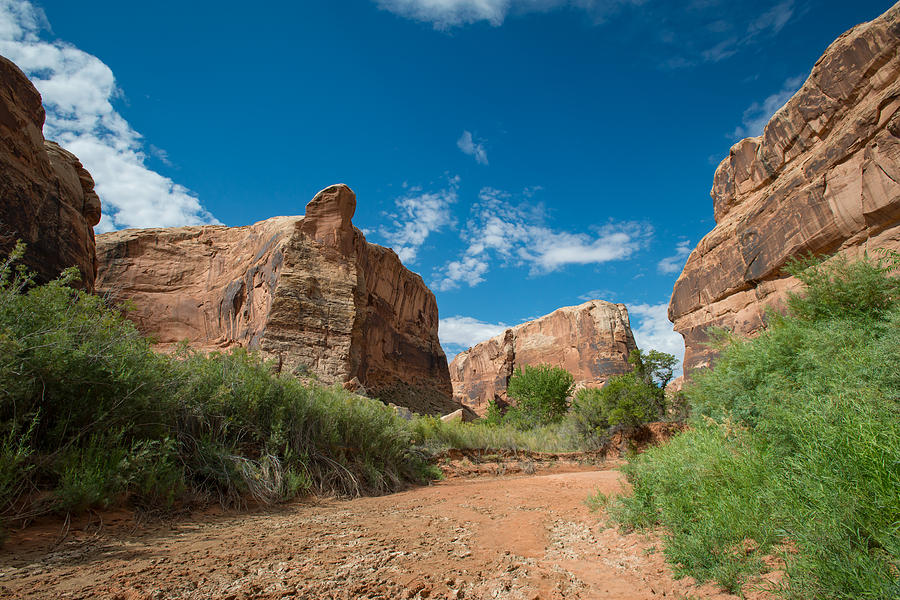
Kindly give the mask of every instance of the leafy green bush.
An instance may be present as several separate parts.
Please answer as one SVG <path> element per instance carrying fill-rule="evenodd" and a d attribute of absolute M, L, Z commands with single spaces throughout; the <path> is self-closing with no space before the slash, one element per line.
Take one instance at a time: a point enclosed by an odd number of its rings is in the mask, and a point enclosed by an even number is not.
<path fill-rule="evenodd" d="M 523 429 L 510 424 L 498 423 L 490 423 L 484 420 L 470 423 L 459 421 L 444 422 L 435 417 L 418 417 L 411 422 L 415 443 L 433 453 L 449 449 L 524 450 L 535 452 L 575 452 L 585 449 L 582 439 L 577 433 L 569 420 Z"/>
<path fill-rule="evenodd" d="M 532 366 L 527 365 L 516 368 L 507 385 L 507 395 L 516 402 L 515 407 L 507 411 L 505 418 L 506 422 L 524 429 L 537 425 L 544 425 L 561 421 L 567 412 L 569 399 L 574 385 L 574 377 L 565 369 L 546 364 Z"/>
<path fill-rule="evenodd" d="M 22 253 L 21 245 L 0 267 L 0 518 L 24 518 L 50 511 L 76 511 L 127 500 L 148 508 L 166 507 L 183 497 L 238 503 L 250 497 L 264 503 L 311 491 L 354 495 L 392 491 L 409 481 L 420 481 L 431 473 L 423 454 L 413 446 L 410 426 L 381 402 L 358 397 L 343 390 L 302 383 L 292 377 L 275 375 L 269 365 L 243 351 L 205 356 L 185 348 L 175 357 L 157 354 L 124 316 L 95 296 L 67 287 L 77 274 L 74 269 L 46 285 L 35 286 L 27 272 L 13 265 Z"/>
<path fill-rule="evenodd" d="M 629 356 L 629 362 L 632 366 L 632 372 L 611 377 L 602 388 L 584 388 L 578 391 L 572 404 L 572 418 L 577 429 L 583 438 L 593 445 L 600 445 L 611 427 L 620 426 L 630 428 L 661 418 L 665 412 L 665 387 L 671 378 L 676 360 L 673 355 L 651 350 L 647 354 L 636 348 Z"/>
<path fill-rule="evenodd" d="M 762 567 L 762 557 L 776 551 L 785 559 L 787 576 L 777 592 L 784 598 L 832 598 L 887 599 L 900 595 L 900 314 L 900 286 L 889 265 L 866 258 L 853 263 L 839 258 L 821 264 L 804 261 L 789 268 L 806 286 L 806 293 L 789 297 L 787 316 L 770 315 L 769 329 L 752 340 L 729 340 L 712 370 L 697 374 L 685 391 L 693 406 L 692 428 L 669 443 L 633 458 L 625 470 L 634 492 L 610 508 L 627 525 L 635 527 L 664 526 L 668 534 L 665 553 L 682 572 L 703 579 L 714 579 L 733 590 Z"/>

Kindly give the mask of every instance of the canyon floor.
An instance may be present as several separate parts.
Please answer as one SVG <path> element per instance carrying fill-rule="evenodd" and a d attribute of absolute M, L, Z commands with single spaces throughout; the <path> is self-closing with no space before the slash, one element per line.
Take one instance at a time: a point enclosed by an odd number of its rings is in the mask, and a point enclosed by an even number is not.
<path fill-rule="evenodd" d="M 113 598 L 119 600 L 207 599 L 376 598 L 643 599 L 737 598 L 710 584 L 698 586 L 688 579 L 675 580 L 660 551 L 661 541 L 655 535 L 621 533 L 605 524 L 605 515 L 589 511 L 583 500 L 595 490 L 611 493 L 622 490 L 623 478 L 613 462 L 594 466 L 561 463 L 533 474 L 530 460 L 523 469 L 509 463 L 450 470 L 446 480 L 387 496 L 349 500 L 317 499 L 250 511 L 207 511 L 174 519 L 136 522 L 130 513 L 108 513 L 70 526 L 62 540 L 59 522 L 39 524 L 12 533 L 0 553 L 0 598 Z M 763 594 L 750 592 L 745 598 L 765 598 Z"/>

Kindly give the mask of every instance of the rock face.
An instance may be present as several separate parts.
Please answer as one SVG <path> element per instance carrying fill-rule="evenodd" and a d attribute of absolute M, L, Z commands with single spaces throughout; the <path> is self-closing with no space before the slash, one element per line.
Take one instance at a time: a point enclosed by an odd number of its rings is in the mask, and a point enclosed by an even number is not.
<path fill-rule="evenodd" d="M 94 190 L 94 181 L 76 157 L 52 142 L 45 141 L 42 134 L 45 114 L 39 93 L 24 74 L 10 60 L 0 57 L 0 257 L 5 257 L 20 239 L 27 244 L 24 263 L 36 273 L 40 282 L 54 278 L 65 268 L 77 265 L 82 275 L 82 287 L 93 290 L 96 271 L 95 243 L 93 229 L 100 219 L 100 201 Z"/>
<path fill-rule="evenodd" d="M 630 371 L 627 361 L 629 353 L 636 347 L 625 305 L 593 300 L 581 305 L 562 308 L 541 318 L 518 325 L 457 355 L 450 365 L 450 375 L 453 386 L 454 397 L 480 415 L 484 415 L 491 400 L 505 402 L 507 384 L 516 367 L 546 363 L 564 368 L 573 374 L 578 387 L 602 385 L 609 376 Z"/>
<path fill-rule="evenodd" d="M 900 249 L 900 21 L 900 3 L 875 20 L 851 29 L 829 46 L 800 90 L 769 121 L 762 136 L 738 142 L 717 168 L 711 193 L 717 225 L 692 252 L 674 288 L 668 315 L 685 341 L 685 371 L 709 365 L 713 352 L 704 346 L 706 327 L 721 326 L 742 334 L 751 334 L 762 327 L 765 308 L 781 306 L 787 292 L 798 287 L 798 282 L 781 271 L 789 259 L 810 253 L 824 255 L 838 252 L 853 255 L 878 248 Z"/>
<path fill-rule="evenodd" d="M 156 229 L 127 230 L 100 235 L 97 239 L 100 266 L 97 291 L 134 303 L 129 317 L 164 348 L 185 340 L 204 351 L 239 346 L 257 350 L 278 361 L 284 371 L 314 375 L 326 383 L 346 383 L 380 398 L 422 413 L 448 413 L 461 407 L 452 398 L 446 358 L 438 340 L 438 311 L 434 295 L 418 275 L 406 269 L 392 250 L 367 243 L 362 233 L 350 223 L 357 203 L 354 193 L 344 184 L 323 189 L 308 205 L 305 217 L 276 217 L 245 227 L 204 226 Z"/>

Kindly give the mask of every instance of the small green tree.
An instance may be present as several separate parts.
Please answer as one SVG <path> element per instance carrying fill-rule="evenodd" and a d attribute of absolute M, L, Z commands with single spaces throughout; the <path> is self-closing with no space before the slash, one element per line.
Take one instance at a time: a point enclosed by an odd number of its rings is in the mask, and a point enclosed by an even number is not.
<path fill-rule="evenodd" d="M 661 417 L 666 412 L 665 387 L 672 378 L 676 361 L 675 356 L 654 350 L 645 353 L 635 348 L 628 357 L 633 370 L 629 373 L 611 377 L 601 389 L 587 388 L 579 390 L 573 403 L 573 419 L 580 434 L 589 441 L 601 438 L 609 427 L 620 425 L 627 427 L 634 427 Z"/>
<path fill-rule="evenodd" d="M 570 395 L 574 386 L 574 376 L 565 369 L 547 364 L 518 367 L 510 378 L 507 388 L 507 395 L 516 401 L 515 409 L 507 412 L 508 419 L 518 426 L 525 428 L 559 421 L 563 418 L 568 409 Z"/>
<path fill-rule="evenodd" d="M 499 426 L 503 424 L 504 420 L 504 413 L 502 408 L 498 404 L 494 398 L 489 401 L 485 417 L 483 418 L 483 422 L 488 425 L 495 426 Z"/>

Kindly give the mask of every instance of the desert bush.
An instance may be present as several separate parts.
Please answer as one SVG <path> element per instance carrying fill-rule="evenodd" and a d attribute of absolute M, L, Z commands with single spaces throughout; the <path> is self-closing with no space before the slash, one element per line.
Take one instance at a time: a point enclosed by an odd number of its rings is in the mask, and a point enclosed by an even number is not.
<path fill-rule="evenodd" d="M 806 286 L 805 293 L 790 296 L 787 316 L 770 315 L 768 329 L 752 340 L 727 339 L 714 368 L 696 375 L 685 391 L 693 410 L 691 430 L 631 460 L 625 470 L 634 493 L 614 502 L 610 509 L 627 527 L 663 526 L 667 532 L 666 555 L 682 573 L 717 581 L 736 591 L 749 575 L 759 572 L 764 555 L 777 552 L 786 562 L 786 578 L 775 591 L 784 598 L 838 598 L 895 599 L 900 591 L 900 352 L 900 287 L 890 264 L 866 258 L 852 262 L 838 258 L 823 264 L 803 260 L 788 267 Z"/>
<path fill-rule="evenodd" d="M 561 421 L 568 410 L 569 397 L 574 386 L 574 377 L 565 369 L 546 364 L 532 366 L 526 365 L 516 368 L 507 385 L 507 396 L 515 401 L 515 407 L 509 408 L 504 416 L 505 422 L 524 429 L 539 425 L 544 425 Z"/>
<path fill-rule="evenodd" d="M 671 379 L 676 361 L 675 356 L 653 350 L 646 353 L 636 348 L 630 353 L 629 362 L 633 368 L 631 372 L 611 377 L 602 388 L 583 388 L 577 392 L 573 401 L 570 416 L 576 428 L 588 445 L 601 445 L 609 429 L 614 427 L 631 428 L 661 418 L 666 411 L 665 386 Z"/>
<path fill-rule="evenodd" d="M 431 453 L 452 449 L 521 450 L 536 452 L 573 452 L 583 450 L 585 446 L 569 420 L 523 429 L 515 425 L 480 421 L 469 423 L 458 421 L 444 422 L 435 417 L 418 417 L 411 422 L 415 443 Z"/>
<path fill-rule="evenodd" d="M 71 269 L 54 281 L 37 287 L 26 270 L 14 266 L 23 251 L 21 246 L 0 265 L 0 518 L 27 518 L 49 511 L 70 512 L 128 501 L 148 509 L 165 508 L 179 498 L 239 503 L 251 498 L 265 503 L 312 491 L 352 495 L 391 491 L 410 481 L 420 481 L 430 473 L 424 454 L 413 446 L 410 427 L 382 402 L 275 374 L 270 365 L 243 350 L 206 356 L 184 347 L 176 356 L 158 355 L 119 310 L 108 307 L 101 298 L 68 287 L 78 273 Z"/>

